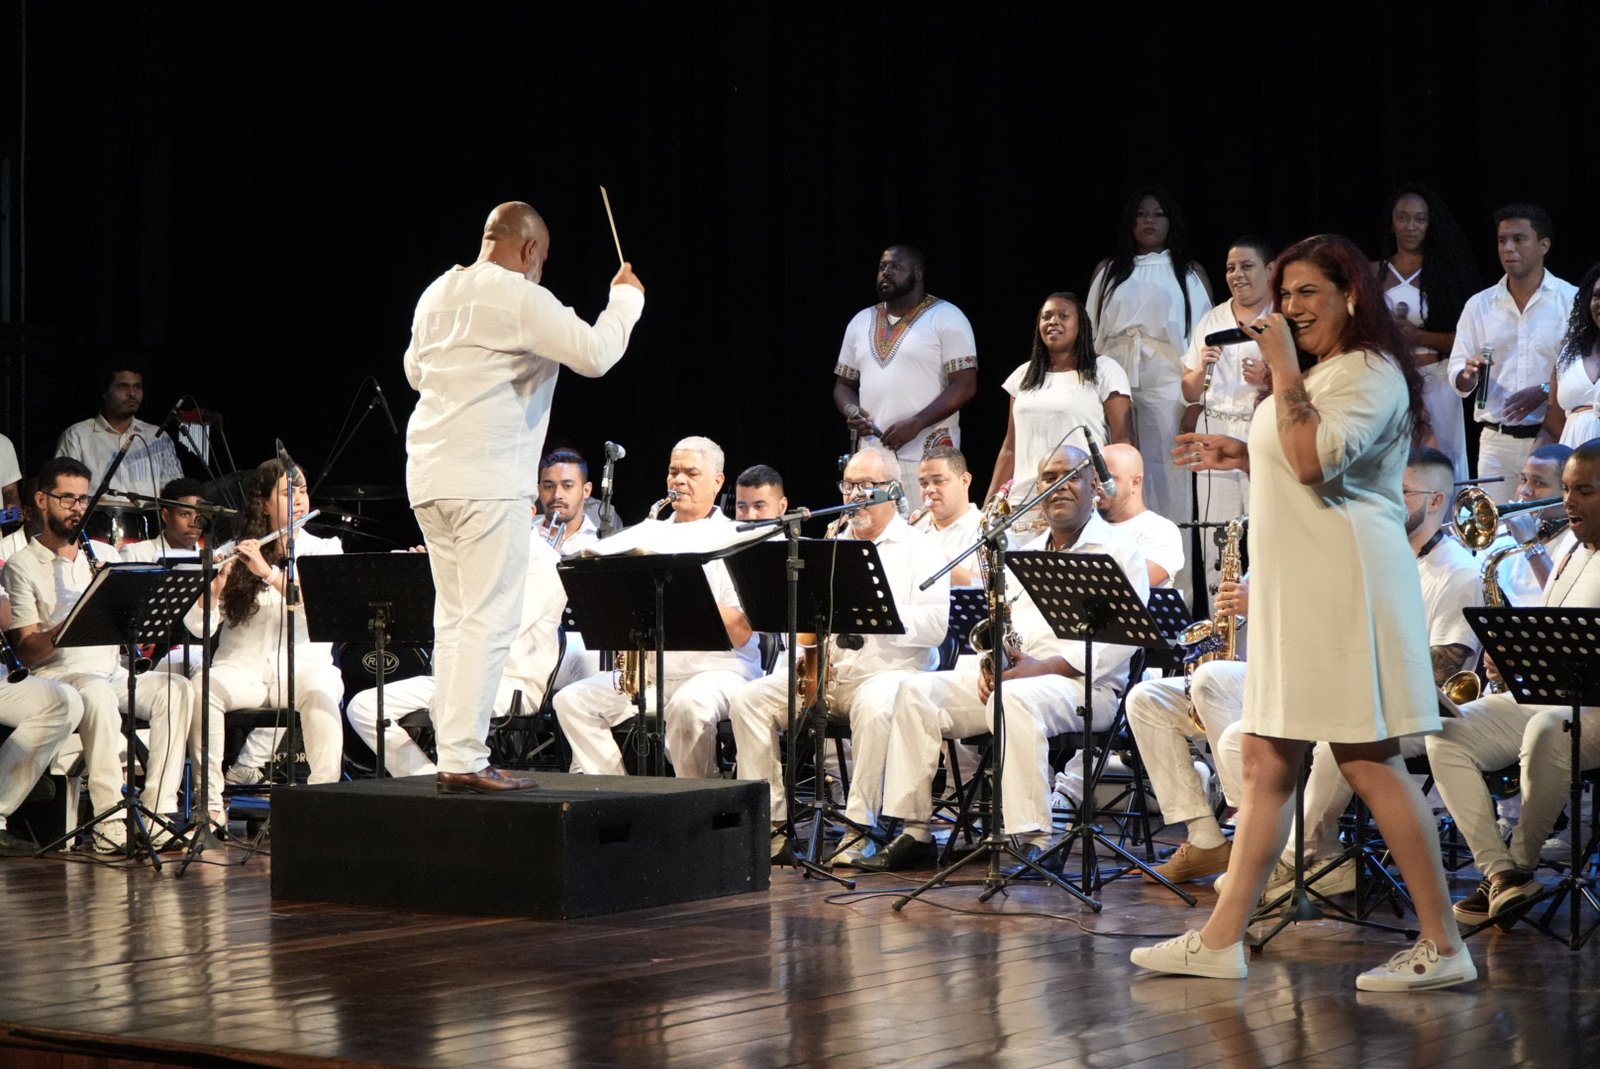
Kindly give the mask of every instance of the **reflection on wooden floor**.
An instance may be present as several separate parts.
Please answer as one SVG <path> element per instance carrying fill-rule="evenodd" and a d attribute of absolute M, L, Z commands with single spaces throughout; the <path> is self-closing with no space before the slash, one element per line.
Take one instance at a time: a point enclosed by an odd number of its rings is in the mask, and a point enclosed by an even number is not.
<path fill-rule="evenodd" d="M 0 909 L 6 933 L 0 964 L 0 1049 L 0 1065 L 57 1066 L 172 1064 L 309 1065 L 321 1060 L 426 1066 L 897 1065 L 1274 1066 L 1588 1066 L 1600 1061 L 1600 946 L 1571 952 L 1527 928 L 1478 936 L 1472 946 L 1484 979 L 1463 990 L 1411 996 L 1356 994 L 1354 974 L 1405 945 L 1403 938 L 1322 921 L 1300 925 L 1273 941 L 1242 983 L 1136 976 L 1126 960 L 1133 939 L 1175 933 L 1198 922 L 1215 898 L 1204 884 L 1194 911 L 1159 889 L 1124 880 L 1104 890 L 1105 912 L 1088 914 L 1059 892 L 1027 887 L 979 907 L 973 889 L 946 888 L 896 914 L 887 897 L 838 895 L 838 888 L 781 871 L 769 892 L 568 923 L 465 918 L 300 904 L 274 907 L 268 894 L 268 859 L 240 867 L 195 866 L 184 878 L 55 861 L 0 862 Z M 864 893 L 907 885 L 901 876 L 862 879 Z M 100 1060 L 62 1057 L 63 1050 L 99 1049 Z"/>

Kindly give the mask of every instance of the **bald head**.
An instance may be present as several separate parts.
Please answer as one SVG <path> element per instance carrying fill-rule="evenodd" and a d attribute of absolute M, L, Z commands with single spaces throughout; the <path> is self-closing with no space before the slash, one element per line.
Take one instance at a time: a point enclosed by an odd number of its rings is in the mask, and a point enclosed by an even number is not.
<path fill-rule="evenodd" d="M 523 275 L 536 284 L 539 280 L 549 247 L 549 233 L 544 221 L 537 211 L 524 202 L 507 202 L 494 207 L 485 222 L 479 262 L 488 261 Z"/>
<path fill-rule="evenodd" d="M 1104 486 L 1100 490 L 1099 511 L 1104 518 L 1113 523 L 1124 522 L 1147 510 L 1143 498 L 1144 462 L 1141 454 L 1135 447 L 1125 444 L 1112 444 L 1104 447 L 1102 451 L 1107 468 L 1115 483 L 1115 495 L 1106 494 Z"/>

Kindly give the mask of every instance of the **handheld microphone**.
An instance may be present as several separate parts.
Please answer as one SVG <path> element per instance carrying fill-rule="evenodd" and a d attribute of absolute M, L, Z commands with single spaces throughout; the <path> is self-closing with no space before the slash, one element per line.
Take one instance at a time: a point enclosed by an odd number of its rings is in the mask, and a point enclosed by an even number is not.
<path fill-rule="evenodd" d="M 1086 434 L 1091 461 L 1098 479 L 1107 498 L 1112 498 L 1116 497 L 1116 480 L 1111 474 L 1099 446 L 1092 437 Z"/>
<path fill-rule="evenodd" d="M 853 420 L 859 418 L 863 415 L 863 411 L 858 404 L 850 403 L 845 406 L 844 413 L 848 419 Z M 884 432 L 873 422 L 870 427 L 870 432 L 872 436 L 882 439 Z"/>
<path fill-rule="evenodd" d="M 374 377 L 373 382 L 376 400 L 381 407 L 393 433 L 398 436 L 400 432 L 397 424 L 380 384 Z"/>

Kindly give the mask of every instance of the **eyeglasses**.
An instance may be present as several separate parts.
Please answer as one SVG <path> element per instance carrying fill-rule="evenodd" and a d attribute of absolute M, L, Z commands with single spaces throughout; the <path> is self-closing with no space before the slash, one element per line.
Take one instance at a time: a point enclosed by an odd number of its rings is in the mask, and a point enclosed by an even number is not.
<path fill-rule="evenodd" d="M 63 506 L 70 509 L 88 506 L 92 499 L 92 495 L 79 495 L 46 493 L 46 496 L 55 500 Z"/>
<path fill-rule="evenodd" d="M 880 483 L 873 481 L 866 481 L 854 482 L 842 479 L 837 485 L 841 494 L 849 494 L 856 492 L 870 493 L 879 487 Z"/>

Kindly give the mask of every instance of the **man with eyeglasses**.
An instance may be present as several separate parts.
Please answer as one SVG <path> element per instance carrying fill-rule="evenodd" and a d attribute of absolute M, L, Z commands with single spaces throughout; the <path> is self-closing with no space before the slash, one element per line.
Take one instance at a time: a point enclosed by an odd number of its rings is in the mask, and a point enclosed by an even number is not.
<path fill-rule="evenodd" d="M 12 603 L 12 625 L 8 635 L 20 658 L 40 677 L 60 681 L 78 690 L 84 704 L 80 726 L 91 800 L 96 814 L 110 810 L 122 796 L 121 719 L 127 705 L 127 678 L 116 646 L 57 647 L 54 643 L 59 627 L 95 574 L 80 534 L 91 492 L 88 468 L 69 456 L 48 460 L 38 475 L 35 501 L 45 521 L 42 533 L 7 563 L 1 578 Z M 175 814 L 194 700 L 189 680 L 174 672 L 137 689 L 135 716 L 150 723 L 146 805 L 162 814 Z M 126 842 L 126 826 L 121 816 L 95 826 L 92 846 L 99 852 L 119 852 Z M 165 828 L 153 829 L 152 845 L 159 848 L 171 840 Z"/>
<path fill-rule="evenodd" d="M 948 628 L 949 589 L 947 576 L 923 591 L 918 585 L 939 570 L 946 560 L 932 540 L 906 523 L 891 500 L 854 511 L 839 537 L 870 541 L 876 546 L 895 605 L 905 629 L 901 635 L 830 636 L 827 698 L 831 714 L 850 718 L 854 767 L 845 816 L 859 826 L 872 827 L 880 810 L 889 724 L 896 692 L 903 680 L 938 667 L 938 650 Z M 780 671 L 742 686 L 733 696 L 730 713 L 738 754 L 738 779 L 768 781 L 774 825 L 782 822 L 787 807 L 778 748 L 778 733 L 787 726 L 789 681 L 785 662 Z M 849 458 L 839 488 L 845 503 L 865 501 L 873 491 L 899 483 L 900 460 L 886 448 L 869 446 Z M 835 865 L 851 865 L 870 850 L 865 843 L 848 836 L 833 860 Z M 803 676 L 807 671 L 804 660 L 815 657 L 815 635 L 800 635 Z"/>

